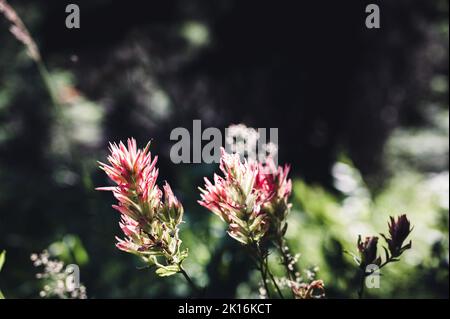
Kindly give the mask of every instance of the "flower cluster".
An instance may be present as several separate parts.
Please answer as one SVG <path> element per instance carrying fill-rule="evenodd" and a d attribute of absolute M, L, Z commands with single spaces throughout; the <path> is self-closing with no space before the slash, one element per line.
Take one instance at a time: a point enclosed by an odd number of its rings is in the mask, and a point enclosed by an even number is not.
<path fill-rule="evenodd" d="M 277 237 L 283 237 L 287 229 L 286 219 L 292 205 L 288 201 L 292 191 L 292 183 L 288 176 L 290 169 L 290 165 L 285 165 L 284 167 L 276 166 L 272 158 L 269 157 L 265 159 L 265 163 L 258 162 L 258 173 L 256 177 L 255 187 L 255 191 L 261 194 L 263 200 L 262 205 L 262 211 L 266 212 L 270 219 L 270 235 Z"/>
<path fill-rule="evenodd" d="M 405 214 L 399 216 L 396 221 L 393 217 L 390 217 L 390 223 L 388 223 L 389 229 L 389 237 L 382 234 L 381 235 L 386 241 L 388 243 L 388 247 L 390 254 L 393 258 L 398 257 L 406 250 L 412 248 L 412 243 L 410 240 L 408 244 L 402 245 L 411 232 L 412 230 L 410 223 Z"/>
<path fill-rule="evenodd" d="M 108 158 L 109 164 L 99 163 L 101 168 L 117 186 L 96 188 L 100 190 L 112 191 L 119 204 L 112 207 L 121 213 L 121 219 L 120 226 L 126 239 L 117 238 L 117 247 L 122 250 L 139 256 L 149 265 L 157 265 L 156 273 L 161 276 L 169 276 L 181 271 L 181 264 L 187 256 L 187 250 L 181 251 L 181 240 L 179 236 L 179 226 L 182 221 L 183 213 L 183 207 L 174 195 L 168 183 L 163 186 L 163 192 L 156 184 L 159 171 L 156 167 L 157 157 L 152 158 L 149 148 L 150 143 L 143 149 L 138 149 L 134 139 L 128 139 L 126 147 L 122 142 L 118 144 L 110 144 L 110 154 Z M 159 258 L 165 259 L 163 264 Z"/>
<path fill-rule="evenodd" d="M 226 222 L 229 226 L 228 232 L 230 236 L 244 244 L 250 244 L 258 241 L 265 235 L 269 228 L 268 214 L 260 209 L 264 201 L 265 194 L 255 191 L 255 187 L 258 173 L 258 167 L 246 161 L 242 162 L 238 154 L 227 154 L 223 148 L 221 150 L 220 169 L 223 173 L 224 177 L 214 174 L 214 185 L 205 177 L 205 189 L 200 188 L 201 194 L 201 199 L 198 203 L 207 208 Z"/>
<path fill-rule="evenodd" d="M 291 287 L 293 293 L 296 299 L 320 299 L 325 297 L 325 293 L 324 284 L 322 280 L 316 280 L 308 284 L 302 283 L 292 282 Z"/>
<path fill-rule="evenodd" d="M 367 266 L 373 264 L 379 266 L 381 263 L 381 258 L 377 256 L 377 251 L 378 237 L 372 236 L 366 237 L 364 241 L 361 240 L 361 236 L 358 236 L 358 240 L 357 245 L 360 256 L 360 260 L 359 264 L 362 269 L 366 269 Z"/>
<path fill-rule="evenodd" d="M 39 293 L 41 297 L 49 298 L 72 299 L 87 299 L 86 287 L 80 283 L 78 287 L 73 284 L 73 275 L 66 270 L 68 269 L 62 261 L 51 259 L 49 253 L 45 250 L 39 254 L 32 254 L 30 258 L 35 267 L 44 267 L 43 273 L 37 273 L 35 277 L 44 281 L 43 289 Z"/>
<path fill-rule="evenodd" d="M 361 240 L 361 236 L 358 237 L 357 245 L 359 253 L 359 257 L 357 261 L 361 269 L 365 270 L 367 266 L 372 264 L 381 268 L 391 262 L 398 261 L 401 254 L 406 250 L 412 248 L 412 244 L 411 240 L 407 245 L 402 245 L 411 232 L 412 230 L 410 222 L 405 214 L 404 214 L 395 219 L 394 217 L 390 217 L 390 222 L 388 223 L 389 229 L 389 236 L 381 234 L 381 235 L 385 240 L 389 247 L 383 247 L 385 254 L 385 259 L 382 263 L 382 258 L 377 255 L 378 236 L 366 237 L 364 241 Z"/>
<path fill-rule="evenodd" d="M 205 177 L 205 188 L 200 188 L 201 196 L 199 203 L 217 215 L 229 225 L 228 233 L 235 239 L 244 244 L 257 242 L 267 235 L 274 233 L 282 235 L 286 228 L 285 220 L 290 206 L 288 199 L 291 192 L 291 182 L 287 177 L 290 167 L 276 168 L 274 164 L 270 159 L 264 164 L 249 160 L 241 161 L 239 154 L 228 154 L 222 147 L 221 152 L 220 169 L 225 177 L 214 174 L 214 185 Z"/>
<path fill-rule="evenodd" d="M 287 229 L 287 217 L 291 207 L 289 200 L 292 189 L 292 184 L 288 176 L 290 168 L 287 164 L 285 167 L 277 166 L 270 155 L 260 162 L 251 158 L 240 160 L 243 154 L 237 153 L 230 154 L 221 148 L 220 169 L 224 177 L 214 174 L 214 184 L 205 177 L 205 188 L 200 188 L 201 194 L 201 199 L 199 203 L 217 215 L 228 224 L 228 232 L 231 237 L 250 247 L 262 277 L 263 286 L 260 291 L 262 296 L 270 296 L 267 277 L 269 277 L 279 296 L 283 298 L 281 288 L 286 286 L 290 287 L 295 297 L 301 290 L 304 296 L 312 294 L 311 290 L 302 290 L 309 285 L 304 284 L 295 291 L 291 284 L 285 286 L 283 282 L 295 282 L 300 285 L 300 273 L 296 267 L 298 255 L 293 256 L 289 253 L 289 248 L 284 237 Z M 271 273 L 268 263 L 269 247 L 268 243 L 273 243 L 277 248 L 281 257 L 281 261 L 287 274 L 287 278 L 282 277 L 280 281 Z"/>
<path fill-rule="evenodd" d="M 270 297 L 267 281 L 268 276 L 279 296 L 283 298 L 281 290 L 283 280 L 278 280 L 270 271 L 268 261 L 270 243 L 274 244 L 277 248 L 281 257 L 281 261 L 287 274 L 287 278 L 281 278 L 287 281 L 300 283 L 300 273 L 296 267 L 298 255 L 293 256 L 289 253 L 289 248 L 284 237 L 287 229 L 287 217 L 291 207 L 289 200 L 293 186 L 288 176 L 290 168 L 287 164 L 283 167 L 276 165 L 271 156 L 266 157 L 262 163 L 250 158 L 241 160 L 241 153 L 228 154 L 222 147 L 221 152 L 220 169 L 224 177 L 214 174 L 214 184 L 205 177 L 205 188 L 200 188 L 201 198 L 198 203 L 217 215 L 228 224 L 228 232 L 231 237 L 249 247 L 254 255 L 257 266 L 261 273 L 264 287 L 261 287 L 262 295 Z M 304 291 L 305 296 L 311 293 Z M 295 296 L 295 291 L 291 289 Z"/>
<path fill-rule="evenodd" d="M 359 253 L 359 257 L 354 256 L 354 258 L 359 267 L 361 274 L 360 289 L 359 287 L 358 294 L 359 298 L 363 297 L 365 281 L 365 278 L 372 275 L 375 269 L 380 269 L 392 262 L 398 261 L 401 254 L 412 247 L 412 242 L 410 241 L 407 245 L 402 245 L 411 232 L 412 230 L 410 223 L 405 214 L 403 214 L 396 219 L 390 216 L 389 229 L 389 237 L 382 234 L 381 235 L 385 240 L 389 247 L 381 247 L 384 249 L 385 255 L 384 261 L 378 254 L 377 249 L 379 237 L 375 236 L 366 237 L 363 242 L 360 235 L 358 237 L 357 246 Z"/>

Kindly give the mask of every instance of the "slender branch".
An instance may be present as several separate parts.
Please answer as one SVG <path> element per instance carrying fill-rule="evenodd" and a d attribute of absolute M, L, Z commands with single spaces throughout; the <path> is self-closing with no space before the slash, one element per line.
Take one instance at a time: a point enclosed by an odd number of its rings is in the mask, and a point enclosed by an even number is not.
<path fill-rule="evenodd" d="M 370 272 L 369 273 L 364 270 L 366 269 L 361 269 L 360 281 L 359 285 L 358 294 L 358 298 L 361 299 L 363 298 L 365 284 L 365 280 L 368 276 L 372 275 L 374 271 Z M 388 264 L 395 258 L 391 256 L 390 256 L 385 262 L 378 266 L 378 270 L 380 270 Z"/>
<path fill-rule="evenodd" d="M 391 256 L 390 255 L 389 259 L 388 259 L 383 263 L 379 266 L 379 270 L 381 269 L 388 264 L 395 258 Z"/>
<path fill-rule="evenodd" d="M 180 272 L 186 280 L 190 286 L 192 290 L 194 290 L 197 295 L 199 295 L 201 291 L 196 285 L 185 270 L 182 266 L 181 264 L 179 265 L 180 271 Z"/>
<path fill-rule="evenodd" d="M 295 281 L 295 269 L 289 267 L 290 263 L 292 262 L 292 258 L 288 256 L 289 250 L 285 250 L 284 247 L 287 247 L 287 245 L 284 238 L 283 237 L 279 237 L 276 242 L 276 245 L 282 257 L 282 263 L 285 268 L 288 277 L 291 281 Z"/>
<path fill-rule="evenodd" d="M 284 267 L 289 280 L 293 282 L 296 282 L 296 276 L 295 274 L 296 270 L 295 269 L 290 267 L 291 259 L 288 255 L 289 251 L 283 248 L 288 246 L 287 245 L 287 244 L 284 238 L 284 237 L 279 236 L 276 240 L 275 245 L 277 247 L 280 254 L 282 258 L 282 264 Z M 291 290 L 292 295 L 295 299 L 295 294 Z"/>
<path fill-rule="evenodd" d="M 267 281 L 267 269 L 264 264 L 264 261 L 260 259 L 259 261 L 259 265 L 258 267 L 260 271 L 264 287 L 264 288 L 266 291 L 267 295 L 269 299 L 271 298 L 270 293 L 269 286 L 268 288 Z"/>
<path fill-rule="evenodd" d="M 267 274 L 268 274 L 278 294 L 281 299 L 285 299 L 277 283 L 276 282 L 274 277 L 270 270 L 268 263 L 268 258 L 261 249 L 260 245 L 256 242 L 256 249 L 257 255 L 260 261 L 261 266 L 262 270 L 263 268 L 265 273 L 263 280 L 265 280 L 264 284 L 267 291 L 268 291 L 267 286 Z"/>
<path fill-rule="evenodd" d="M 360 279 L 359 288 L 357 294 L 358 292 L 358 298 L 361 299 L 363 298 L 365 283 L 366 273 L 364 269 L 361 269 Z"/>
<path fill-rule="evenodd" d="M 249 244 L 249 245 L 244 246 L 248 249 L 249 253 L 256 265 L 256 267 L 260 272 L 264 288 L 266 290 L 267 296 L 270 300 L 271 297 L 269 288 L 267 284 L 267 273 L 265 268 L 264 263 L 260 250 L 258 243 L 252 240 Z"/>
<path fill-rule="evenodd" d="M 268 273 L 272 281 L 272 282 L 276 289 L 281 299 L 284 299 L 284 297 L 272 273 L 270 272 L 269 267 L 267 260 L 267 257 L 266 260 L 266 268 L 268 269 Z"/>

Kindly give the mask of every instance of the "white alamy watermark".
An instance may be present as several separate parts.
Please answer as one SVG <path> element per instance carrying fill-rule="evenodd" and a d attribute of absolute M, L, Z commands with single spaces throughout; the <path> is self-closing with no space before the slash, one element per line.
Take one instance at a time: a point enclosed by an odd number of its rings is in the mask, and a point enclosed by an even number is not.
<path fill-rule="evenodd" d="M 379 29 L 380 27 L 380 9 L 378 5 L 374 4 L 370 4 L 366 6 L 365 12 L 368 13 L 368 14 L 365 21 L 366 28 L 371 29 Z"/>
<path fill-rule="evenodd" d="M 69 14 L 66 16 L 65 22 L 66 28 L 71 29 L 79 29 L 80 27 L 80 9 L 78 5 L 76 4 L 70 4 L 66 6 L 65 11 L 65 12 Z"/>
<path fill-rule="evenodd" d="M 378 266 L 374 264 L 368 264 L 365 270 L 367 275 L 365 279 L 365 284 L 366 288 L 371 289 L 379 289 L 380 287 L 380 277 L 381 279 L 379 266 Z"/>
<path fill-rule="evenodd" d="M 228 153 L 237 153 L 243 158 L 258 161 L 264 163 L 267 158 L 271 158 L 277 166 L 278 160 L 278 128 L 260 128 L 256 129 L 247 127 L 243 124 L 233 125 L 225 129 L 225 134 L 223 135 L 220 129 L 213 127 L 202 129 L 201 120 L 193 120 L 192 134 L 187 128 L 182 127 L 178 127 L 172 130 L 170 136 L 170 140 L 177 142 L 171 147 L 170 154 L 170 158 L 172 162 L 176 164 L 183 163 L 219 163 L 220 159 L 220 150 L 223 146 Z"/>
<path fill-rule="evenodd" d="M 76 290 L 80 288 L 80 270 L 78 265 L 74 264 L 70 264 L 66 266 L 65 271 L 67 275 L 65 282 L 66 287 L 67 291 L 71 292 Z"/>
<path fill-rule="evenodd" d="M 43 285 L 41 290 L 39 293 L 40 297 L 47 298 L 51 298 L 55 297 L 63 299 L 69 298 L 80 299 L 87 299 L 86 288 L 80 281 L 80 267 L 76 264 L 71 264 L 65 265 L 64 262 L 56 258 L 52 258 L 48 251 L 46 250 L 38 254 L 32 254 L 30 258 L 34 266 L 41 268 L 41 271 L 36 274 L 36 278 L 43 280 Z"/>

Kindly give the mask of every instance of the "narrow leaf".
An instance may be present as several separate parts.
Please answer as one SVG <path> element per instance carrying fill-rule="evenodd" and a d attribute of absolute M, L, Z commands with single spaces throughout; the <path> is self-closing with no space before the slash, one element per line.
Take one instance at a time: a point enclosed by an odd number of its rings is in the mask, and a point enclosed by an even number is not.
<path fill-rule="evenodd" d="M 382 248 L 384 249 L 386 258 L 386 261 L 389 260 L 389 253 L 387 248 L 383 246 Z"/>
<path fill-rule="evenodd" d="M 6 256 L 6 251 L 2 251 L 0 254 L 0 271 L 1 271 L 5 262 Z"/>

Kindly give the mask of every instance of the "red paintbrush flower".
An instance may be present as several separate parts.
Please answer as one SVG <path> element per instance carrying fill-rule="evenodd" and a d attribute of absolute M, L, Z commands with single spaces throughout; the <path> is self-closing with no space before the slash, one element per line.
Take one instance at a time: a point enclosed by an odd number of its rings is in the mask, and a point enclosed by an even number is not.
<path fill-rule="evenodd" d="M 167 276 L 179 272 L 182 262 L 187 255 L 187 251 L 180 251 L 181 241 L 178 235 L 178 226 L 182 222 L 183 208 L 172 192 L 168 183 L 164 184 L 164 200 L 162 199 L 163 193 L 156 184 L 158 173 L 156 166 L 157 156 L 152 159 L 148 144 L 144 149 L 138 149 L 134 139 L 128 139 L 127 146 L 121 142 L 117 144 L 110 144 L 110 154 L 108 158 L 109 164 L 100 163 L 100 167 L 116 185 L 111 187 L 101 187 L 96 190 L 112 191 L 119 204 L 112 206 L 123 215 L 120 225 L 126 239 L 117 238 L 118 241 L 116 245 L 119 249 L 140 256 L 149 264 L 155 264 L 158 268 L 157 273 L 163 276 Z M 157 257 L 163 257 L 166 264 L 161 264 Z"/>
<path fill-rule="evenodd" d="M 357 244 L 360 255 L 360 267 L 365 270 L 366 266 L 371 264 L 380 265 L 381 263 L 381 258 L 377 256 L 377 251 L 378 237 L 372 236 L 366 237 L 364 241 L 361 240 L 361 236 L 358 236 L 358 240 Z"/>
<path fill-rule="evenodd" d="M 388 224 L 389 228 L 389 238 L 383 234 L 380 235 L 386 240 L 387 244 L 388 242 L 388 247 L 392 257 L 397 257 L 401 255 L 404 251 L 412 247 L 412 243 L 410 240 L 408 244 L 403 246 L 404 242 L 411 232 L 412 230 L 410 222 L 405 214 L 404 214 L 395 219 L 391 216 Z"/>
<path fill-rule="evenodd" d="M 220 169 L 224 176 L 214 175 L 214 184 L 205 178 L 205 188 L 200 188 L 201 196 L 199 204 L 207 208 L 230 225 L 228 231 L 230 236 L 245 244 L 258 241 L 273 229 L 275 233 L 281 233 L 284 228 L 285 219 L 290 207 L 288 199 L 291 193 L 291 181 L 287 178 L 289 167 L 276 167 L 274 163 L 270 158 L 263 164 L 253 161 L 241 160 L 239 154 L 228 154 L 222 147 L 221 152 Z"/>

